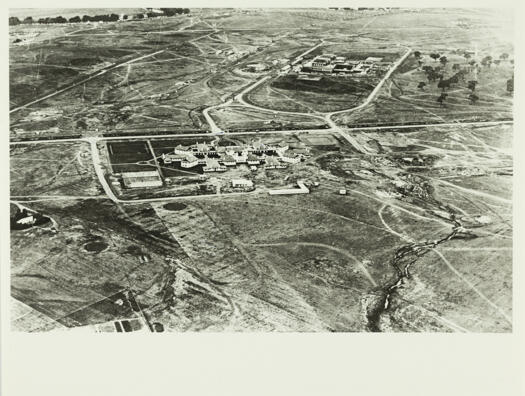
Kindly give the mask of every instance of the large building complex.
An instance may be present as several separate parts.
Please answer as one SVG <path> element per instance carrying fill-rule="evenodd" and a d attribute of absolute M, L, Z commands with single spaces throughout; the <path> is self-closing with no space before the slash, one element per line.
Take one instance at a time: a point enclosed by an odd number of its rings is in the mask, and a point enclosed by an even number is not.
<path fill-rule="evenodd" d="M 342 56 L 338 56 L 334 54 L 324 54 L 317 56 L 311 60 L 303 63 L 298 67 L 298 71 L 305 73 L 324 73 L 360 76 L 369 74 L 370 72 L 383 66 L 382 58 L 378 57 L 369 57 L 363 60 L 352 60 Z"/>
<path fill-rule="evenodd" d="M 217 172 L 226 171 L 229 167 L 233 167 L 240 164 L 246 164 L 250 166 L 254 166 L 263 165 L 266 169 L 286 168 L 287 164 L 294 164 L 303 160 L 309 153 L 309 149 L 302 143 L 297 142 L 289 143 L 285 142 L 277 144 L 266 144 L 259 140 L 243 145 L 219 146 L 217 141 L 210 143 L 196 143 L 190 146 L 179 145 L 175 147 L 172 153 L 162 154 L 162 160 L 164 164 L 178 164 L 183 168 L 193 168 L 201 165 L 204 172 Z"/>

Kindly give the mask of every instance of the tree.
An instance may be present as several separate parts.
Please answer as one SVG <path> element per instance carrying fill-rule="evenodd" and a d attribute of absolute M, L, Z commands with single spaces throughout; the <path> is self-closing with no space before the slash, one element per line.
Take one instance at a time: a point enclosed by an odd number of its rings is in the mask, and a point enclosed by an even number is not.
<path fill-rule="evenodd" d="M 479 99 L 479 98 L 475 93 L 471 93 L 469 96 L 470 104 L 472 104 L 472 105 L 476 103 Z"/>
<path fill-rule="evenodd" d="M 414 51 L 414 56 L 416 59 L 420 59 L 421 56 L 421 52 L 419 51 Z"/>
<path fill-rule="evenodd" d="M 162 10 L 166 16 L 173 16 L 179 14 L 186 14 L 190 13 L 190 10 L 187 8 L 160 8 L 161 12 Z"/>
<path fill-rule="evenodd" d="M 441 63 L 445 66 L 448 61 L 447 57 L 445 56 L 441 56 L 439 59 Z"/>
<path fill-rule="evenodd" d="M 506 84 L 507 86 L 506 88 L 509 93 L 513 93 L 514 87 L 514 77 L 510 78 L 512 79 L 507 80 Z"/>
<path fill-rule="evenodd" d="M 490 67 L 490 66 L 492 62 L 492 56 L 486 56 L 482 59 L 481 63 L 483 66 Z"/>
<path fill-rule="evenodd" d="M 507 53 L 502 53 L 499 58 L 502 60 L 507 60 L 509 58 L 509 54 Z"/>
<path fill-rule="evenodd" d="M 501 60 L 499 59 L 494 60 L 493 62 L 495 65 L 499 65 L 501 62 Z"/>
<path fill-rule="evenodd" d="M 472 81 L 468 81 L 468 89 L 469 89 L 473 92 L 475 91 L 476 85 L 479 83 L 475 80 L 470 80 Z"/>
<path fill-rule="evenodd" d="M 443 93 L 437 98 L 437 102 L 439 102 L 441 107 L 445 106 L 444 105 L 444 103 L 448 95 L 447 93 Z"/>
<path fill-rule="evenodd" d="M 9 24 L 10 26 L 19 25 L 21 23 L 19 19 L 16 17 L 9 17 Z"/>
<path fill-rule="evenodd" d="M 471 57 L 472 56 L 468 53 L 466 53 L 463 55 L 467 62 Z"/>
<path fill-rule="evenodd" d="M 424 82 L 419 82 L 418 86 L 417 87 L 418 89 L 423 90 L 426 85 L 426 83 Z"/>
<path fill-rule="evenodd" d="M 32 17 L 30 16 L 29 16 L 25 18 L 22 23 L 25 24 L 32 24 L 34 22 Z"/>
<path fill-rule="evenodd" d="M 436 61 L 440 58 L 440 54 L 438 53 L 430 53 L 432 54 L 428 55 Z"/>
<path fill-rule="evenodd" d="M 443 92 L 448 88 L 450 88 L 450 80 L 447 79 L 447 80 L 441 78 L 437 86 L 442 89 L 442 93 Z"/>
<path fill-rule="evenodd" d="M 91 17 L 87 15 L 84 15 L 82 18 L 82 22 L 89 22 L 91 21 Z"/>
<path fill-rule="evenodd" d="M 465 82 L 465 75 L 468 73 L 463 69 L 460 70 L 454 75 L 458 77 L 458 79 L 464 82 Z"/>
<path fill-rule="evenodd" d="M 429 73 L 427 73 L 427 77 L 429 81 L 430 82 L 434 81 L 439 78 L 439 74 L 438 74 L 433 70 Z"/>
<path fill-rule="evenodd" d="M 78 16 L 74 16 L 76 17 L 71 17 L 69 20 L 70 23 L 77 23 L 81 22 L 81 18 Z"/>
<path fill-rule="evenodd" d="M 452 69 L 453 71 L 457 71 L 460 70 L 461 65 L 456 63 L 452 65 Z"/>

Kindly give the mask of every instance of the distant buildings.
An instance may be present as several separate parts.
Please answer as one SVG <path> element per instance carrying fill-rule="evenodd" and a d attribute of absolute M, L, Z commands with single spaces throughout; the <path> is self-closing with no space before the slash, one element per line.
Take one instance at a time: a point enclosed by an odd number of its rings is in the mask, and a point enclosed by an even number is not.
<path fill-rule="evenodd" d="M 358 76 L 368 74 L 373 69 L 380 66 L 378 65 L 383 59 L 379 57 L 369 57 L 364 60 L 350 60 L 342 56 L 337 56 L 334 54 L 324 54 L 317 56 L 311 60 L 302 64 L 300 71 L 303 73 L 326 73 L 342 75 L 343 74 L 350 74 Z M 304 74 L 300 74 L 299 79 L 305 79 Z"/>

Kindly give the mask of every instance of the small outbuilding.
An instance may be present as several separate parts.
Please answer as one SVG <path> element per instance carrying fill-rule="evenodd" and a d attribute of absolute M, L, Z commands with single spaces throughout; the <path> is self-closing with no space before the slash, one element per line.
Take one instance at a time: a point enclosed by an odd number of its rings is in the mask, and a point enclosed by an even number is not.
<path fill-rule="evenodd" d="M 237 188 L 249 188 L 253 187 L 253 183 L 251 180 L 245 179 L 232 179 L 231 181 L 232 187 Z"/>

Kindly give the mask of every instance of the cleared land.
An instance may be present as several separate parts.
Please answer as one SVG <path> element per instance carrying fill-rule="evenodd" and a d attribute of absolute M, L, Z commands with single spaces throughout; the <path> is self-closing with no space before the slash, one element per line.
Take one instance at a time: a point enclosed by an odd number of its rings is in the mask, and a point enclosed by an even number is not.
<path fill-rule="evenodd" d="M 16 26 L 11 29 L 11 139 L 32 139 L 11 144 L 11 217 L 24 208 L 48 216 L 51 222 L 11 231 L 12 326 L 19 331 L 41 331 L 85 327 L 95 331 L 151 330 L 180 331 L 353 331 L 512 332 L 512 197 L 513 175 L 512 140 L 512 96 L 506 82 L 513 77 L 512 18 L 502 12 L 451 10 L 342 11 L 328 10 L 194 10 L 189 17 L 69 27 Z M 159 164 L 158 158 L 180 144 L 188 145 L 217 139 L 219 146 L 244 144 L 260 138 L 264 144 L 303 143 L 311 150 L 305 160 L 282 169 L 251 169 L 243 164 L 220 174 Z M 389 78 L 366 107 L 329 116 L 314 113 L 354 107 L 374 89 L 381 76 L 367 80 L 326 78 L 320 82 L 295 81 L 293 74 L 279 75 L 282 65 L 322 41 L 334 52 L 355 58 L 390 53 L 392 62 L 409 47 L 413 51 Z M 121 189 L 109 176 L 113 173 L 158 169 L 164 186 L 150 189 Z M 267 190 L 295 186 L 299 179 L 308 183 L 310 194 L 272 197 Z M 231 178 L 253 180 L 256 191 L 232 193 Z M 428 77 L 429 66 L 446 81 L 463 69 L 463 78 L 444 87 Z M 69 89 L 16 111 L 19 105 L 65 88 Z M 248 64 L 263 63 L 269 68 L 260 72 L 246 72 Z M 222 132 L 212 136 L 203 109 Z M 44 140 L 69 136 L 85 138 L 63 142 Z M 434 52 L 448 58 L 443 63 L 430 57 Z M 474 125 L 462 121 L 507 121 Z M 442 123 L 447 125 L 407 127 L 411 124 Z M 262 78 L 267 78 L 251 91 L 247 89 Z M 244 91 L 247 104 L 235 97 Z M 448 94 L 442 103 L 436 102 L 440 94 Z M 491 66 L 480 63 L 491 55 Z M 370 128 L 351 129 L 362 123 Z"/>

